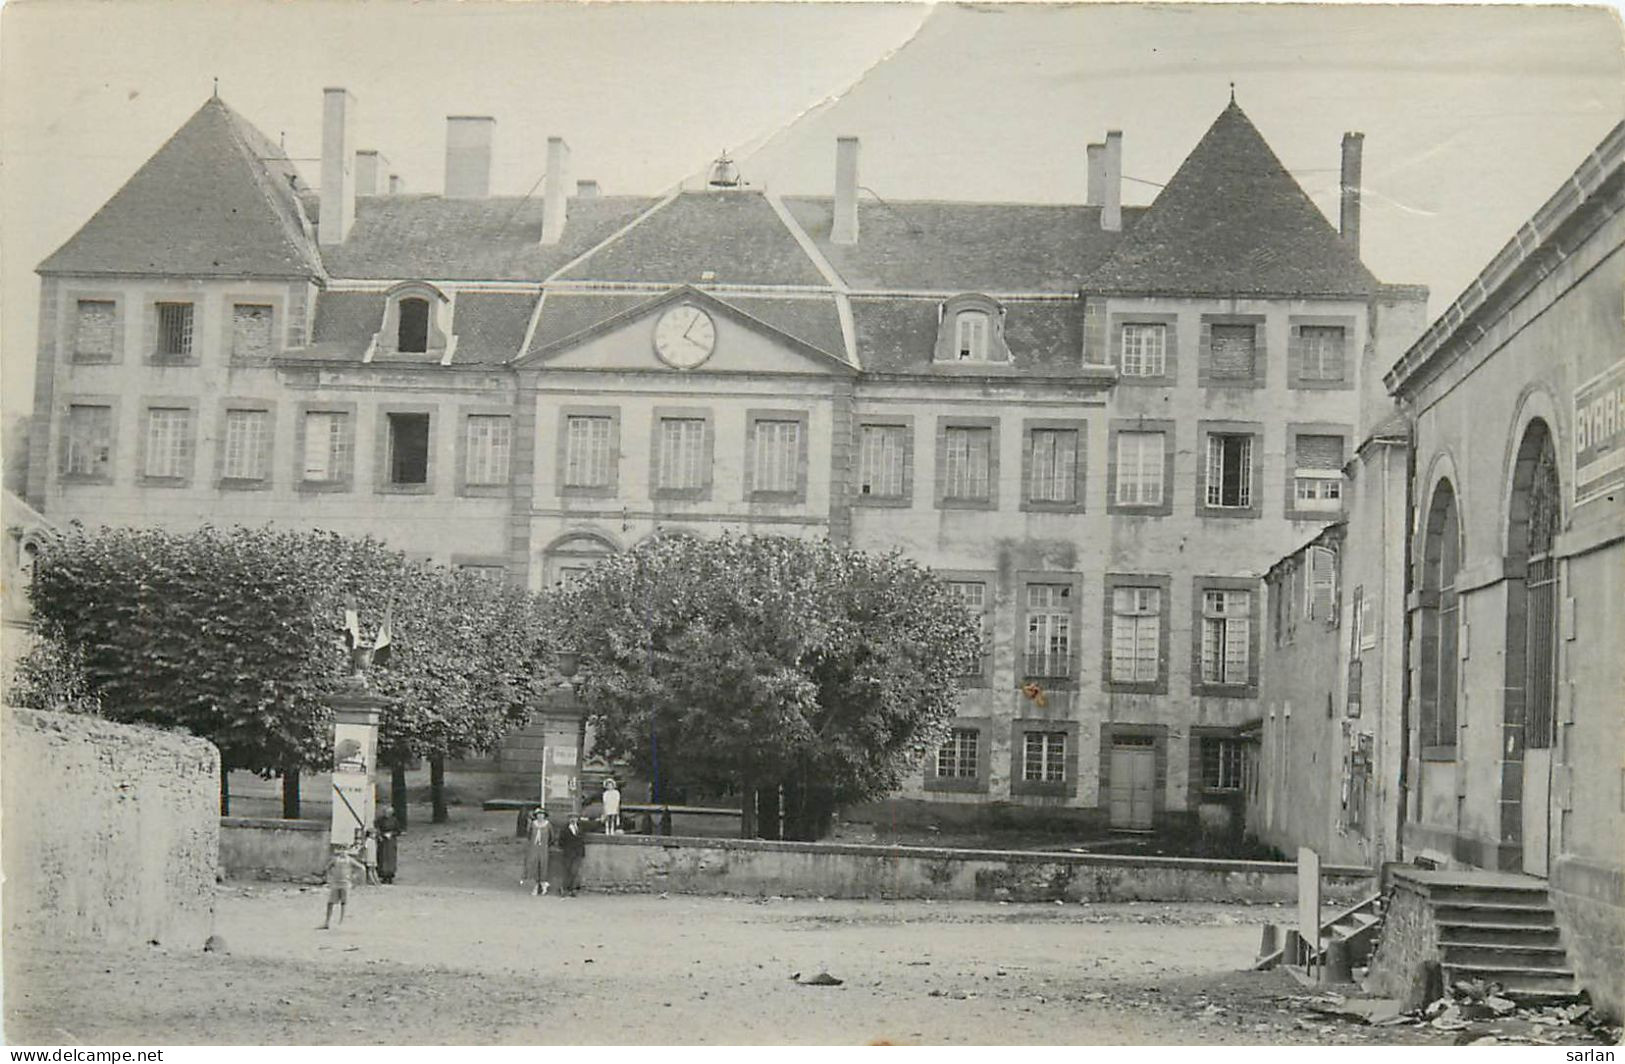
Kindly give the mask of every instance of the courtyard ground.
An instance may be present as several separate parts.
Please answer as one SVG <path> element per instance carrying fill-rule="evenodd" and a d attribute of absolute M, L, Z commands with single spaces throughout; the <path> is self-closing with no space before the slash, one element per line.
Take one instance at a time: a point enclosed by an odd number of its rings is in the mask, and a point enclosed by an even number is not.
<path fill-rule="evenodd" d="M 517 885 L 522 844 L 512 837 L 513 817 L 460 808 L 447 826 L 416 821 L 403 841 L 399 883 L 358 889 L 342 929 L 319 931 L 326 893 L 316 886 L 229 882 L 220 886 L 216 926 L 226 953 L 155 946 L 110 950 L 74 943 L 6 942 L 6 1037 L 12 1043 L 319 1044 L 525 1043 L 863 1043 L 1352 1044 L 1449 1044 L 1456 1035 L 1427 1028 L 1356 1026 L 1307 1011 L 1305 990 L 1285 974 L 1241 972 L 1257 949 L 1260 924 L 1290 922 L 1291 909 L 1271 906 L 838 901 L 601 894 L 535 899 Z M 839 986 L 804 985 L 823 970 L 843 981 Z"/>

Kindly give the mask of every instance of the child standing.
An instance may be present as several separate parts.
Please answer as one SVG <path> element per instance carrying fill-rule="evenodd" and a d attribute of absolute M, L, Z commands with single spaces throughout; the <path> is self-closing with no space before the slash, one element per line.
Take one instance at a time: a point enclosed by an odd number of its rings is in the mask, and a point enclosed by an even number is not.
<path fill-rule="evenodd" d="M 605 780 L 602 798 L 606 834 L 612 835 L 621 833 L 620 817 L 621 795 L 614 780 L 610 778 Z"/>
<path fill-rule="evenodd" d="M 365 881 L 367 885 L 376 885 L 380 882 L 378 874 L 377 845 L 376 833 L 371 829 L 367 829 L 363 841 L 363 857 L 366 873 Z"/>
<path fill-rule="evenodd" d="M 324 922 L 319 929 L 330 929 L 334 905 L 339 906 L 339 924 L 343 922 L 350 890 L 357 872 L 365 873 L 365 867 L 357 857 L 357 848 L 352 846 L 335 851 L 326 870 L 325 878 L 329 888 Z"/>

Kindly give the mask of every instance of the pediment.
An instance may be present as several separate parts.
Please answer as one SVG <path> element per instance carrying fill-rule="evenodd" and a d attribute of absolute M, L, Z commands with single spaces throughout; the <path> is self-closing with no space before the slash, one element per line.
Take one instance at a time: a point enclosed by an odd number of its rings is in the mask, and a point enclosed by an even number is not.
<path fill-rule="evenodd" d="M 805 338 L 806 334 L 839 340 L 839 317 L 833 296 L 721 298 L 686 285 L 639 301 L 623 292 L 548 292 L 544 300 L 535 339 L 523 363 L 551 368 L 682 373 L 732 373 L 839 374 L 855 372 L 839 354 Z"/>

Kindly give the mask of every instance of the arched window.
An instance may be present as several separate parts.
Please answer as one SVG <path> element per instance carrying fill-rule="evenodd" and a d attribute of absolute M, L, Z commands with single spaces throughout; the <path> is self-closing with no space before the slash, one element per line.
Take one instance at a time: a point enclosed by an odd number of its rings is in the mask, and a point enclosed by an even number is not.
<path fill-rule="evenodd" d="M 400 299 L 397 341 L 397 351 L 404 353 L 425 353 L 428 348 L 429 326 L 429 302 L 424 298 L 408 297 Z"/>
<path fill-rule="evenodd" d="M 1423 755 L 1443 759 L 1453 757 L 1456 744 L 1459 653 L 1459 598 L 1456 584 L 1462 553 L 1458 508 L 1450 481 L 1440 481 L 1434 492 L 1427 518 L 1422 564 L 1422 642 L 1419 666 L 1420 740 Z"/>
<path fill-rule="evenodd" d="M 559 539 L 547 549 L 544 568 L 546 587 L 566 587 L 579 579 L 601 560 L 616 553 L 615 547 L 600 536 L 588 533 L 580 533 Z"/>
<path fill-rule="evenodd" d="M 1562 521 L 1561 486 L 1552 436 L 1543 420 L 1531 421 L 1518 450 L 1509 515 L 1509 571 L 1515 573 L 1522 562 L 1524 599 L 1520 613 L 1524 630 L 1521 678 L 1512 667 L 1520 661 L 1515 647 L 1509 647 L 1507 689 L 1524 691 L 1524 746 L 1529 749 L 1546 749 L 1552 747 L 1555 715 L 1557 628 L 1557 569 L 1552 547 Z M 1509 617 L 1509 644 L 1516 635 L 1516 626 Z M 1514 606 L 1515 593 L 1509 597 L 1509 607 Z"/>

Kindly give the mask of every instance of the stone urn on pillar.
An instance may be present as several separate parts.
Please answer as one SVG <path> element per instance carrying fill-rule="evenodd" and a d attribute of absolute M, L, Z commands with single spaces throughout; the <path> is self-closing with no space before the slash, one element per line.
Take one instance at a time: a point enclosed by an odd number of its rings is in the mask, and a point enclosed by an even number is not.
<path fill-rule="evenodd" d="M 542 768 L 539 799 L 552 817 L 559 818 L 579 813 L 581 807 L 580 772 L 584 754 L 586 712 L 574 689 L 572 681 L 579 665 L 579 656 L 572 652 L 559 653 L 556 664 L 563 681 L 543 697 L 536 718 L 542 729 L 543 737 Z"/>
<path fill-rule="evenodd" d="M 375 818 L 375 784 L 377 764 L 378 728 L 381 715 L 390 700 L 371 691 L 362 675 L 349 677 L 328 699 L 334 713 L 334 731 L 332 773 L 332 816 L 330 843 L 334 846 L 347 846 L 357 841 L 357 833 L 372 826 Z"/>

